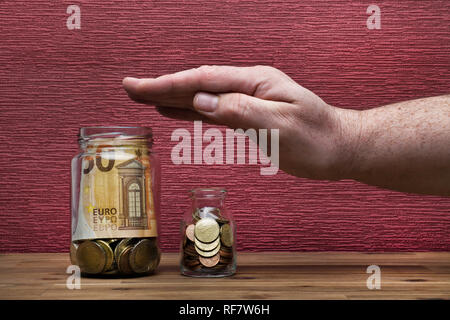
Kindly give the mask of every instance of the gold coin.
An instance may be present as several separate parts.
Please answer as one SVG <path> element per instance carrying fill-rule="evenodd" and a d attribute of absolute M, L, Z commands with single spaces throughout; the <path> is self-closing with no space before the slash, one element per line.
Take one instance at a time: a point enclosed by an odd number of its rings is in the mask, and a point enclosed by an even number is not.
<path fill-rule="evenodd" d="M 132 238 L 124 238 L 117 244 L 114 250 L 114 256 L 116 260 L 117 261 L 121 252 L 129 245 L 133 244 L 131 243 L 136 239 Z"/>
<path fill-rule="evenodd" d="M 105 265 L 103 271 L 109 271 L 112 267 L 114 260 L 114 254 L 111 248 L 107 242 L 103 240 L 96 240 L 96 242 L 100 244 L 104 250 L 105 251 L 106 259 Z"/>
<path fill-rule="evenodd" d="M 215 241 L 219 235 L 220 231 L 219 225 L 218 224 L 214 219 L 210 218 L 202 218 L 202 219 L 198 221 L 195 225 L 194 233 L 196 238 L 202 242 L 205 243 L 209 243 Z"/>
<path fill-rule="evenodd" d="M 121 250 L 121 251 L 117 260 L 118 271 L 124 274 L 131 274 L 134 272 L 133 271 L 130 265 L 129 258 L 131 251 L 133 247 L 132 246 L 128 246 Z"/>
<path fill-rule="evenodd" d="M 208 258 L 213 256 L 219 252 L 220 248 L 220 242 L 219 245 L 214 249 L 210 251 L 202 251 L 202 250 L 195 246 L 195 249 L 197 253 L 201 256 Z"/>
<path fill-rule="evenodd" d="M 231 224 L 223 224 L 220 230 L 222 244 L 228 247 L 231 247 L 233 244 L 233 231 L 230 225 Z"/>
<path fill-rule="evenodd" d="M 217 265 L 220 259 L 220 255 L 219 254 L 215 254 L 215 255 L 209 258 L 207 258 L 200 256 L 199 259 L 200 263 L 204 266 L 209 268 L 214 266 Z"/>
<path fill-rule="evenodd" d="M 194 224 L 191 224 L 187 226 L 185 232 L 186 236 L 190 241 L 194 242 L 195 238 L 194 234 L 195 226 Z"/>
<path fill-rule="evenodd" d="M 92 274 L 96 274 L 101 273 L 104 269 L 107 260 L 106 253 L 102 246 L 98 243 L 94 241 L 86 240 L 80 244 L 77 250 L 76 257 L 79 266 L 82 272 Z"/>
<path fill-rule="evenodd" d="M 133 271 L 137 273 L 144 273 L 152 271 L 156 268 L 159 263 L 160 257 L 160 252 L 158 246 L 156 246 L 154 242 L 148 239 L 144 239 L 135 244 L 131 251 L 129 259 L 130 265 Z"/>
<path fill-rule="evenodd" d="M 70 246 L 70 260 L 72 265 L 78 265 L 76 257 L 76 253 L 77 251 L 78 245 L 72 242 Z"/>
<path fill-rule="evenodd" d="M 160 262 L 161 257 L 161 253 L 159 247 L 156 246 L 155 248 L 156 252 L 156 259 L 153 259 L 150 263 L 148 267 L 148 271 L 146 272 L 151 272 L 155 271 L 158 266 Z"/>
<path fill-rule="evenodd" d="M 196 238 L 195 239 L 195 246 L 199 248 L 200 250 L 205 251 L 210 251 L 216 248 L 220 243 L 220 238 L 218 237 L 215 241 L 206 244 L 200 241 Z"/>

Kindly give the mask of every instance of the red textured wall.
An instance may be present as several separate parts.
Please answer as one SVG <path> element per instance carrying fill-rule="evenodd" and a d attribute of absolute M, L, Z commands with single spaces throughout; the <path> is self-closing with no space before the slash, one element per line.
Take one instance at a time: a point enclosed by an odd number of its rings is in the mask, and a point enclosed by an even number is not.
<path fill-rule="evenodd" d="M 366 9 L 371 1 L 226 1 L 222 0 L 200 1 L 98 1 L 4 1 L 0 6 L 0 252 L 23 252 L 66 251 L 70 236 L 69 186 L 71 157 L 77 153 L 77 131 L 80 126 L 97 125 L 149 125 L 153 127 L 158 151 L 162 160 L 162 203 L 161 226 L 163 249 L 167 251 L 177 249 L 179 220 L 188 203 L 185 192 L 194 186 L 219 185 L 229 188 L 228 205 L 233 211 L 238 225 L 239 250 L 356 250 L 361 251 L 450 250 L 450 198 L 414 195 L 384 190 L 350 181 L 336 182 L 320 182 L 294 178 L 282 173 L 269 177 L 259 175 L 259 166 L 176 166 L 171 163 L 170 152 L 175 143 L 170 141 L 171 131 L 180 127 L 193 128 L 191 123 L 164 119 L 151 107 L 132 103 L 120 86 L 123 76 L 154 76 L 206 64 L 250 65 L 265 64 L 278 67 L 304 86 L 314 91 L 326 101 L 337 106 L 364 109 L 394 102 L 450 92 L 450 1 L 374 1 L 381 9 L 381 30 L 368 30 Z M 81 8 L 81 30 L 66 30 L 66 7 L 77 3 Z"/>

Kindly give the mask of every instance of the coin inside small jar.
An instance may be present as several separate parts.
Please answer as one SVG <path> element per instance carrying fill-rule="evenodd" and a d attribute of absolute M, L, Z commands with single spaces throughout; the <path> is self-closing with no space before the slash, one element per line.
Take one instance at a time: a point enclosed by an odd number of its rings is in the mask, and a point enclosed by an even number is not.
<path fill-rule="evenodd" d="M 182 259 L 181 264 L 183 268 L 189 272 L 194 272 L 198 274 L 220 274 L 221 270 L 234 267 L 234 245 L 233 226 L 227 218 L 222 216 L 219 208 L 211 207 L 204 207 L 196 210 L 192 213 L 192 220 L 187 222 L 184 228 L 182 238 Z"/>

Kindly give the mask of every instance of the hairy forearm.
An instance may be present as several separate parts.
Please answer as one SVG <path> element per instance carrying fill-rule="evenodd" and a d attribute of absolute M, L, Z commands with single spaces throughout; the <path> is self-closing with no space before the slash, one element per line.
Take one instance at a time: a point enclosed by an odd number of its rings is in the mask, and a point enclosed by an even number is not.
<path fill-rule="evenodd" d="M 403 102 L 363 111 L 353 112 L 351 117 L 355 120 L 352 125 L 353 135 L 351 143 L 352 147 L 352 156 L 349 161 L 347 173 L 348 177 L 365 183 L 402 191 L 429 194 L 450 195 L 450 95 L 446 95 Z"/>

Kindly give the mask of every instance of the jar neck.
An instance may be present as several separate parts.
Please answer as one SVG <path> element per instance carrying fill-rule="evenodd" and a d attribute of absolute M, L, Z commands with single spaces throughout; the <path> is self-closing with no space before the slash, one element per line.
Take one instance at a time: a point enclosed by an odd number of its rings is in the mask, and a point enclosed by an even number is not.
<path fill-rule="evenodd" d="M 126 149 L 147 148 L 151 148 L 152 142 L 142 137 L 135 137 L 137 138 L 129 139 L 122 138 L 104 139 L 99 138 L 84 140 L 79 139 L 79 143 L 81 150 L 89 152 L 100 148 L 104 150 L 109 149 Z"/>
<path fill-rule="evenodd" d="M 152 145 L 152 133 L 150 128 L 142 127 L 85 127 L 80 129 L 78 141 L 81 149 L 89 152 L 101 148 L 121 148 L 125 149 L 130 148 L 140 148 L 144 147 L 150 149 Z"/>
<path fill-rule="evenodd" d="M 224 206 L 224 198 L 191 198 L 192 200 L 192 209 L 200 209 L 206 207 L 223 208 Z"/>
<path fill-rule="evenodd" d="M 192 207 L 194 210 L 206 207 L 214 207 L 219 209 L 224 207 L 225 198 L 226 194 L 226 190 L 221 188 L 199 188 L 190 191 L 190 196 L 192 203 Z"/>

